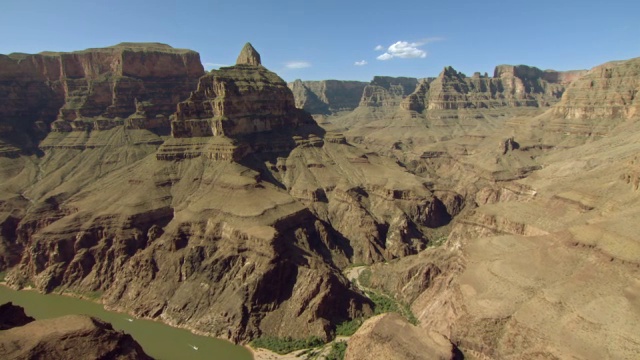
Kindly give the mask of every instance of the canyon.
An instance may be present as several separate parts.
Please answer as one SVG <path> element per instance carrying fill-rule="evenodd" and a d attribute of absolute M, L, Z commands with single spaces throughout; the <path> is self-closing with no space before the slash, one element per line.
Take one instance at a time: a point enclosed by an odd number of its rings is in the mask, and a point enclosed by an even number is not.
<path fill-rule="evenodd" d="M 639 352 L 640 246 L 635 236 L 638 211 L 638 169 L 640 58 L 604 64 L 592 69 L 560 72 L 521 65 L 497 65 L 492 76 L 476 73 L 469 77 L 449 66 L 432 78 L 375 76 L 371 82 L 330 80 L 286 82 L 262 65 L 261 55 L 247 42 L 234 65 L 205 72 L 196 52 L 154 43 L 123 43 L 112 47 L 74 52 L 0 55 L 0 272 L 13 288 L 33 287 L 39 291 L 94 295 L 105 307 L 244 344 L 260 337 L 333 340 L 338 324 L 368 318 L 347 342 L 346 359 L 369 358 L 373 347 L 380 358 L 495 359 L 632 358 Z M 378 315 L 373 292 L 405 307 L 415 320 L 395 314 Z M 352 268 L 360 268 L 360 276 L 348 277 Z M 70 321 L 88 327 L 86 318 Z"/>

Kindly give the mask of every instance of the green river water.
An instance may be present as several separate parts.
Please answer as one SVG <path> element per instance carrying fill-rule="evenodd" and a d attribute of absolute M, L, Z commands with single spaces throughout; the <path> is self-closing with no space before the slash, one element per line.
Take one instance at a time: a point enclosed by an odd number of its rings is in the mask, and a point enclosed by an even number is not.
<path fill-rule="evenodd" d="M 25 308 L 26 314 L 38 319 L 44 319 L 73 314 L 84 314 L 97 317 L 112 324 L 115 329 L 120 330 L 132 335 L 141 345 L 146 353 L 156 359 L 166 360 L 177 359 L 204 359 L 237 360 L 250 360 L 252 356 L 248 349 L 222 340 L 193 334 L 187 330 L 174 328 L 155 321 L 134 319 L 126 314 L 107 311 L 100 304 L 67 296 L 52 294 L 42 294 L 35 291 L 15 291 L 5 286 L 0 286 L 0 305 L 10 301 Z"/>

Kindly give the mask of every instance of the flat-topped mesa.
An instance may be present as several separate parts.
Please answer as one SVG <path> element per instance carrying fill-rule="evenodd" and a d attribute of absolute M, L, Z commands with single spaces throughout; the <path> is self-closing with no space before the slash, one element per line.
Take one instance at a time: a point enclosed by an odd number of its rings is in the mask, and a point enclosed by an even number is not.
<path fill-rule="evenodd" d="M 185 98 L 196 85 L 197 79 L 205 73 L 198 53 L 190 50 L 172 48 L 168 45 L 152 43 L 122 43 L 114 46 L 71 52 L 44 52 L 37 54 L 20 54 L 0 55 L 0 93 L 7 94 L 6 99 L 0 102 L 0 118 L 12 128 L 29 129 L 35 126 L 46 128 L 58 119 L 51 127 L 54 132 L 72 131 L 74 121 L 90 124 L 100 117 L 134 128 L 151 128 L 164 125 L 168 127 L 168 121 L 159 121 L 158 115 L 167 117 L 174 111 L 177 99 Z M 98 121 L 92 128 L 97 129 L 111 126 L 104 121 Z M 127 124 L 122 120 L 130 116 L 134 117 Z"/>
<path fill-rule="evenodd" d="M 244 46 L 239 55 L 236 61 L 236 65 L 244 65 L 261 66 L 261 59 L 260 55 L 248 41 Z"/>
<path fill-rule="evenodd" d="M 171 126 L 173 138 L 182 138 L 216 136 L 236 137 L 285 128 L 294 129 L 301 125 L 315 123 L 310 115 L 302 110 L 296 108 L 293 95 L 286 83 L 279 76 L 260 65 L 260 56 L 251 45 L 247 43 L 239 56 L 237 65 L 214 70 L 200 78 L 196 91 L 192 92 L 188 99 L 178 104 Z"/>
<path fill-rule="evenodd" d="M 473 77 L 468 77 L 451 67 L 445 67 L 438 77 L 431 81 L 421 81 L 413 92 L 401 104 L 402 109 L 420 112 L 428 110 L 487 109 L 505 107 L 547 107 L 559 101 L 567 84 L 580 77 L 582 73 L 578 71 L 565 73 L 548 70 L 544 71 L 537 68 L 524 65 L 500 65 L 495 68 L 494 77 L 482 76 L 477 72 Z"/>

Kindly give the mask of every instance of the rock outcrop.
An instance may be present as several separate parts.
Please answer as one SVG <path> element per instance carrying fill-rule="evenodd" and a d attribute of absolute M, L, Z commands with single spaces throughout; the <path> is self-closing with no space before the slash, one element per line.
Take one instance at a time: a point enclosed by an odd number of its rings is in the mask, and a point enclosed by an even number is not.
<path fill-rule="evenodd" d="M 246 43 L 240 53 L 236 61 L 236 65 L 240 65 L 261 66 L 261 59 L 260 55 L 250 43 Z"/>
<path fill-rule="evenodd" d="M 98 319 L 86 316 L 73 315 L 58 318 L 34 321 L 24 325 L 0 332 L 0 357 L 6 359 L 98 359 L 138 360 L 151 359 L 131 336 L 122 332 L 114 330 L 111 325 Z"/>
<path fill-rule="evenodd" d="M 364 88 L 367 86 L 367 82 L 334 80 L 308 81 L 297 80 L 288 84 L 294 95 L 296 107 L 304 110 L 312 114 L 331 114 L 346 111 L 352 111 L 358 106 L 362 96 Z"/>
<path fill-rule="evenodd" d="M 496 67 L 493 77 L 483 76 L 477 73 L 470 78 L 450 67 L 445 68 L 434 81 L 421 81 L 419 87 L 401 103 L 402 108 L 419 112 L 434 110 L 483 109 L 488 109 L 502 107 L 519 107 L 523 106 L 538 107 L 547 107 L 558 102 L 565 88 L 559 81 L 567 82 L 568 77 L 562 77 L 555 73 L 547 73 L 534 67 L 501 65 Z M 550 82 L 546 79 L 554 80 L 558 82 Z"/>
<path fill-rule="evenodd" d="M 640 115 L 640 97 L 638 93 L 640 89 L 640 57 L 625 61 L 607 63 L 594 68 L 585 75 L 571 84 L 559 104 L 553 108 L 552 114 L 556 117 L 560 117 L 569 120 L 593 120 L 616 119 L 629 119 Z"/>
<path fill-rule="evenodd" d="M 396 313 L 389 313 L 376 316 L 366 321 L 348 341 L 344 360 L 355 360 L 368 358 L 397 360 L 412 359 L 455 360 L 464 359 L 461 352 L 442 335 L 419 328 L 410 324 L 406 320 Z"/>
<path fill-rule="evenodd" d="M 285 138 L 275 142 L 269 141 L 263 144 L 268 148 L 259 150 L 276 152 L 290 150 L 296 144 L 290 138 L 302 127 L 312 127 L 316 125 L 309 114 L 295 107 L 293 94 L 281 78 L 261 65 L 260 56 L 250 44 L 246 44 L 238 58 L 238 63 L 234 66 L 213 70 L 200 79 L 196 90 L 191 93 L 187 100 L 179 103 L 171 125 L 171 134 L 174 140 L 161 148 L 158 159 L 169 159 L 183 158 L 183 148 L 194 154 L 203 154 L 213 159 L 238 161 L 250 152 L 256 151 L 256 142 L 245 138 L 261 133 L 277 133 L 289 137 L 288 146 Z M 285 148 L 277 148 L 278 142 Z"/>
<path fill-rule="evenodd" d="M 9 329 L 25 325 L 36 320 L 34 318 L 27 315 L 24 310 L 21 306 L 14 305 L 10 302 L 0 305 L 0 331 Z"/>
<path fill-rule="evenodd" d="M 365 87 L 360 100 L 359 106 L 364 107 L 395 107 L 399 105 L 405 97 L 415 91 L 419 79 L 406 77 L 397 77 L 375 76 L 373 80 Z"/>
<path fill-rule="evenodd" d="M 151 43 L 123 43 L 111 47 L 91 49 L 69 53 L 45 52 L 33 55 L 21 54 L 0 55 L 0 122 L 4 133 L 16 130 L 13 134 L 14 139 L 25 133 L 42 137 L 50 130 L 63 132 L 97 130 L 123 125 L 132 128 L 169 127 L 168 117 L 175 109 L 176 103 L 194 88 L 198 79 L 204 72 L 198 53 L 189 50 L 175 49 L 167 45 Z"/>
<path fill-rule="evenodd" d="M 423 155 L 422 164 L 410 169 L 434 181 L 436 187 L 454 191 L 463 197 L 466 206 L 453 221 L 452 229 L 443 247 L 422 252 L 388 264 L 376 264 L 370 268 L 369 286 L 410 304 L 423 329 L 440 333 L 457 346 L 467 358 L 487 359 L 560 358 L 602 359 L 633 358 L 640 351 L 638 327 L 640 312 L 636 305 L 640 287 L 637 280 L 640 260 L 640 245 L 635 235 L 639 230 L 634 220 L 640 211 L 637 193 L 637 144 L 640 139 L 640 128 L 633 113 L 637 77 L 632 60 L 595 68 L 569 85 L 560 102 L 535 118 L 508 118 L 494 134 L 477 126 L 471 135 L 442 140 Z M 512 170 L 521 165 L 521 173 L 485 172 L 500 167 Z M 589 130 L 606 128 L 606 136 L 587 135 Z M 569 138 L 584 138 L 570 143 Z M 545 132 L 554 133 L 556 137 L 547 136 Z"/>

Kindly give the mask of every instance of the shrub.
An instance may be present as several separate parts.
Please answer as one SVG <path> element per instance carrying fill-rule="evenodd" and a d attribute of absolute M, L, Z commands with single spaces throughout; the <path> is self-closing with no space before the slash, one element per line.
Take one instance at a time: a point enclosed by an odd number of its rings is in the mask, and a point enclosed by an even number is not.
<path fill-rule="evenodd" d="M 359 328 L 362 324 L 364 320 L 362 318 L 358 318 L 352 320 L 346 321 L 337 325 L 336 330 L 336 336 L 350 336 L 354 334 Z"/>
<path fill-rule="evenodd" d="M 334 342 L 332 346 L 330 351 L 325 358 L 327 360 L 343 360 L 346 352 L 347 344 L 347 343 L 343 341 L 338 341 L 340 342 Z"/>
<path fill-rule="evenodd" d="M 261 337 L 256 339 L 251 342 L 251 346 L 258 348 L 264 348 L 275 352 L 279 354 L 286 354 L 297 350 L 317 347 L 323 345 L 324 343 L 319 337 L 313 336 L 305 339 L 294 339 L 290 337 L 281 338 L 273 337 Z"/>

